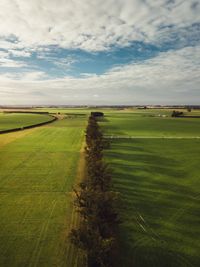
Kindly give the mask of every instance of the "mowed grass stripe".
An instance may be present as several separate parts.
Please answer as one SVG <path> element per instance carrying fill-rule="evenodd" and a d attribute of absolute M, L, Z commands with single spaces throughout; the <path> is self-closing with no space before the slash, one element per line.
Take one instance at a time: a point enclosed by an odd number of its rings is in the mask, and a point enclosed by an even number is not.
<path fill-rule="evenodd" d="M 62 263 L 66 262 L 66 256 L 64 252 L 67 245 L 67 234 L 69 230 L 71 220 L 72 206 L 71 188 L 75 181 L 81 146 L 84 139 L 85 118 L 75 118 L 71 119 L 65 119 L 56 122 L 48 126 L 42 127 L 34 131 L 30 130 L 29 134 L 23 135 L 13 140 L 13 135 L 7 134 L 11 137 L 12 141 L 0 147 L 0 190 L 1 194 L 0 205 L 0 266 L 62 266 Z M 77 257 L 73 251 L 73 257 Z"/>

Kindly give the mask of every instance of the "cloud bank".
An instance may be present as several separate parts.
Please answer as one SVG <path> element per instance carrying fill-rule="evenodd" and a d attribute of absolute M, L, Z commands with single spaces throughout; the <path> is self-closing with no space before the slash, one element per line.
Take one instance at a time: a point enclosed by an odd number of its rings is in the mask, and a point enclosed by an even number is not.
<path fill-rule="evenodd" d="M 3 41 L 5 48 L 12 46 L 16 48 L 33 47 L 37 47 L 43 45 L 58 45 L 62 47 L 75 49 L 78 48 L 90 51 L 99 51 L 107 49 L 112 46 L 126 46 L 135 41 L 149 42 L 161 44 L 169 41 L 175 39 L 177 34 L 179 34 L 179 38 L 187 40 L 185 36 L 190 28 L 190 39 L 195 39 L 195 35 L 196 29 L 192 25 L 199 23 L 200 5 L 199 1 L 189 0 L 185 1 L 181 0 L 159 0 L 155 1 L 149 0 L 109 0 L 105 1 L 97 0 L 92 1 L 88 0 L 73 0 L 69 1 L 65 0 L 61 0 L 57 1 L 53 0 L 1 0 L 0 7 L 0 19 L 3 23 L 0 24 L 0 35 L 8 39 Z M 14 43 L 10 44 L 11 39 Z"/>
<path fill-rule="evenodd" d="M 181 104 L 188 103 L 199 104 L 200 94 L 199 90 L 200 70 L 200 1 L 190 0 L 109 0 L 105 1 L 97 0 L 58 0 L 0 0 L 0 7 L 0 38 L 0 104 L 119 104 L 171 104 L 176 103 Z M 66 74 L 75 64 L 79 64 L 79 52 L 83 51 L 87 54 L 109 53 L 116 49 L 123 49 L 135 43 L 141 44 L 141 49 L 138 53 L 144 53 L 143 48 L 148 44 L 162 52 L 147 57 L 143 57 L 139 60 L 130 55 L 131 60 L 124 65 L 120 60 L 120 55 L 114 54 L 119 57 L 117 66 L 113 64 L 109 69 L 104 69 L 100 75 L 89 73 L 85 70 L 78 74 L 74 70 L 74 74 L 70 76 Z M 60 55 L 59 49 L 66 51 L 65 56 Z M 81 68 L 85 62 L 80 62 Z M 84 56 L 86 61 L 91 59 Z"/>
<path fill-rule="evenodd" d="M 188 47 L 177 51 L 171 51 L 163 53 L 153 59 L 149 59 L 143 62 L 134 63 L 124 66 L 116 67 L 102 75 L 98 75 L 84 74 L 82 78 L 66 77 L 59 79 L 53 79 L 45 78 L 45 73 L 39 72 L 11 74 L 5 74 L 0 77 L 1 84 L 0 89 L 0 97 L 2 96 L 5 102 L 1 104 L 9 103 L 14 105 L 19 104 L 95 104 L 185 104 L 189 103 L 194 104 L 199 104 L 200 94 L 199 86 L 200 82 L 200 57 L 195 56 L 200 53 L 200 47 Z M 23 81 L 21 78 L 23 75 Z"/>

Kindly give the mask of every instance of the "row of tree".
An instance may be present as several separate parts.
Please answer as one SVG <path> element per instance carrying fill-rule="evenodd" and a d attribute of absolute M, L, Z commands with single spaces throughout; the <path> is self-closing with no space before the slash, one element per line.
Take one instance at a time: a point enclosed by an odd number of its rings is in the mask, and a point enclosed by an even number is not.
<path fill-rule="evenodd" d="M 173 110 L 172 115 L 170 116 L 175 117 L 183 116 L 183 112 L 181 111 L 179 111 Z"/>
<path fill-rule="evenodd" d="M 89 118 L 86 133 L 86 143 L 85 154 L 86 168 L 85 178 L 74 191 L 76 196 L 75 204 L 79 213 L 80 213 L 81 221 L 77 229 L 72 229 L 70 235 L 71 242 L 84 252 L 87 262 L 88 267 L 109 267 L 113 266 L 113 252 L 116 246 L 116 231 L 119 221 L 116 209 L 118 194 L 113 190 L 110 169 L 103 159 L 104 139 L 96 118 L 92 114 Z"/>

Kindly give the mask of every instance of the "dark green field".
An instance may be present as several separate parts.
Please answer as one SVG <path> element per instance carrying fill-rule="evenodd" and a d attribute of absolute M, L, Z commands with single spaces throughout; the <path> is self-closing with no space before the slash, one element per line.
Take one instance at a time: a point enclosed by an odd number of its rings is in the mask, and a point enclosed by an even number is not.
<path fill-rule="evenodd" d="M 199 254 L 200 248 L 200 221 L 199 217 L 200 211 L 200 176 L 199 172 L 200 152 L 200 139 L 194 138 L 199 136 L 200 130 L 200 119 L 180 119 L 152 117 L 145 117 L 141 114 L 107 114 L 102 126 L 105 134 L 112 135 L 111 144 L 111 148 L 106 151 L 106 156 L 113 170 L 113 180 L 115 188 L 121 193 L 121 203 L 120 212 L 122 223 L 120 226 L 119 242 L 120 252 L 120 262 L 119 266 L 130 267 L 171 267 L 184 267 L 188 266 L 198 267 L 200 263 L 200 258 Z M 129 139 L 117 138 L 125 135 L 141 137 Z"/>

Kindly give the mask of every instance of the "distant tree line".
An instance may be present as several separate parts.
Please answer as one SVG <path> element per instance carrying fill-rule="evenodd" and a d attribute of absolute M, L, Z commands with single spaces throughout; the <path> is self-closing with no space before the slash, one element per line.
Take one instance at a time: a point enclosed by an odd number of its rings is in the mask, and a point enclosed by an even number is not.
<path fill-rule="evenodd" d="M 183 116 L 183 112 L 174 110 L 173 111 L 171 116 L 174 117 L 176 117 Z"/>
<path fill-rule="evenodd" d="M 0 129 L 0 134 L 3 134 L 13 132 L 20 131 L 22 130 L 29 129 L 42 126 L 48 124 L 49 124 L 57 120 L 57 117 L 55 117 L 51 115 L 48 115 L 52 118 L 50 120 L 43 122 L 38 123 L 31 125 L 19 127 L 11 129 L 1 130 Z"/>
<path fill-rule="evenodd" d="M 119 220 L 118 214 L 116 208 L 118 197 L 118 193 L 114 191 L 112 187 L 111 174 L 109 167 L 103 160 L 104 141 L 103 136 L 97 121 L 96 116 L 91 115 L 88 121 L 88 125 L 86 131 L 86 139 L 85 158 L 86 172 L 84 181 L 81 182 L 78 187 L 74 189 L 75 195 L 75 206 L 80 214 L 81 220 L 79 227 L 76 229 L 72 229 L 70 233 L 70 241 L 80 249 L 82 249 L 87 259 L 87 267 L 109 267 L 113 266 L 113 251 L 116 246 L 116 231 Z"/>
<path fill-rule="evenodd" d="M 27 110 L 29 111 L 25 110 L 23 111 L 21 110 L 4 110 L 3 113 L 18 113 L 33 114 L 42 114 L 46 115 L 50 113 L 49 112 L 43 111 L 33 111 Z"/>
<path fill-rule="evenodd" d="M 102 112 L 91 112 L 91 116 L 94 117 L 103 117 L 104 115 L 104 113 Z"/>

